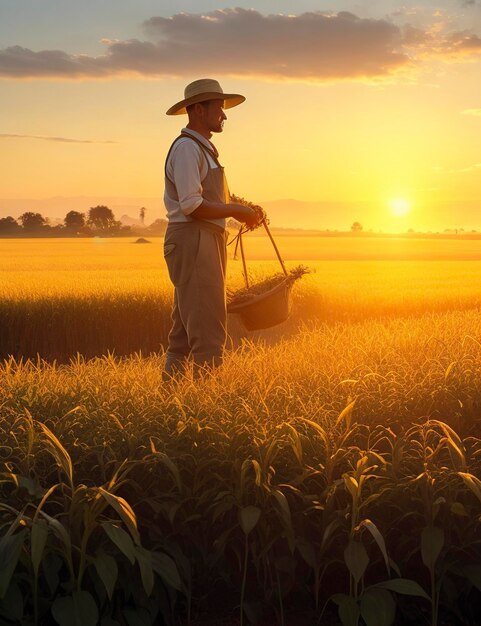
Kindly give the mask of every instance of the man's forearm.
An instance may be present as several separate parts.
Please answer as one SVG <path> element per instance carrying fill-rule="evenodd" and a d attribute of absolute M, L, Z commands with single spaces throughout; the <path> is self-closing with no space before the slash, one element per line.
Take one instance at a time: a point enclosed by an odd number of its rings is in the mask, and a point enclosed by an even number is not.
<path fill-rule="evenodd" d="M 231 217 L 232 211 L 229 207 L 229 205 L 217 202 L 211 202 L 204 199 L 200 205 L 190 214 L 192 218 L 205 219 L 209 219 L 224 218 Z"/>
<path fill-rule="evenodd" d="M 192 218 L 203 219 L 213 219 L 233 217 L 235 219 L 242 222 L 250 222 L 255 221 L 255 212 L 247 206 L 232 203 L 228 204 L 213 202 L 203 199 L 203 202 L 190 214 Z"/>

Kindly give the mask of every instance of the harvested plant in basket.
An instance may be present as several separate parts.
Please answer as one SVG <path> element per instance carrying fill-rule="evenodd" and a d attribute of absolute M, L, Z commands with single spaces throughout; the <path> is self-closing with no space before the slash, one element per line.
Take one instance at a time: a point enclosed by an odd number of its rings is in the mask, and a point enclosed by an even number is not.
<path fill-rule="evenodd" d="M 263 208 L 237 196 L 230 196 L 233 201 L 247 206 L 256 211 L 259 219 L 255 227 L 251 228 L 240 225 L 238 234 L 231 242 L 236 240 L 236 246 L 234 256 L 236 258 L 237 245 L 239 245 L 242 258 L 245 287 L 233 293 L 228 291 L 227 298 L 227 312 L 239 315 L 247 330 L 258 330 L 270 327 L 283 322 L 288 318 L 290 309 L 289 302 L 291 289 L 295 281 L 310 271 L 302 265 L 288 272 L 269 228 L 266 214 Z M 250 285 L 242 240 L 242 235 L 261 225 L 263 225 L 276 253 L 282 269 L 282 273 L 278 273 L 252 285 Z"/>
<path fill-rule="evenodd" d="M 279 272 L 267 278 L 248 287 L 244 287 L 236 291 L 227 291 L 227 302 L 229 307 L 233 307 L 242 304 L 247 303 L 257 297 L 270 291 L 285 281 L 292 283 L 299 279 L 306 274 L 310 273 L 310 269 L 302 265 L 300 265 L 290 270 L 287 275 Z"/>

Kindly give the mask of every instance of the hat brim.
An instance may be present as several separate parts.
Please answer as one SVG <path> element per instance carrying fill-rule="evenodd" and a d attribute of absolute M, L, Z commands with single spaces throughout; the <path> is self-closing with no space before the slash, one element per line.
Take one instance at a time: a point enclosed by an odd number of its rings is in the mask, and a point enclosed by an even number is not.
<path fill-rule="evenodd" d="M 187 114 L 186 107 L 193 104 L 215 99 L 220 100 L 224 100 L 224 108 L 227 109 L 232 108 L 244 102 L 245 101 L 245 97 L 239 94 L 221 94 L 217 92 L 213 92 L 209 93 L 199 94 L 183 100 L 170 107 L 166 112 L 167 115 L 178 115 Z"/>

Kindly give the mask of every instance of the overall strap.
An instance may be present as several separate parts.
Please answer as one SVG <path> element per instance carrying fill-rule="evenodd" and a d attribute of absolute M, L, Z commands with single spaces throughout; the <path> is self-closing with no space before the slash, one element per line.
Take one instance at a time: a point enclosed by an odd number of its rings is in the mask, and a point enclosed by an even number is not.
<path fill-rule="evenodd" d="M 218 167 L 221 167 L 216 153 L 213 148 L 208 148 L 205 144 L 195 137 L 187 133 L 181 133 L 180 137 L 184 137 L 188 138 L 192 140 L 199 145 L 199 146 L 204 152 L 208 153 L 210 157 L 214 160 Z"/>
<path fill-rule="evenodd" d="M 190 139 L 196 143 L 201 149 L 205 153 L 209 155 L 219 168 L 222 167 L 219 162 L 214 150 L 207 147 L 199 140 L 191 135 L 187 133 L 181 133 L 172 143 L 166 157 L 164 166 L 164 170 L 165 176 L 171 183 L 176 184 L 170 178 L 167 173 L 167 163 L 171 153 L 175 145 L 179 139 L 186 138 Z"/>

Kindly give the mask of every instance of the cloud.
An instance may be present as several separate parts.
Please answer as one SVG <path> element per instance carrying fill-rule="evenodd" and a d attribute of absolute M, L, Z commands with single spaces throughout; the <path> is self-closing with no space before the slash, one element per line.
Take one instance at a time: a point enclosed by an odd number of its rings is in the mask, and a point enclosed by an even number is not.
<path fill-rule="evenodd" d="M 398 27 L 385 20 L 362 19 L 347 11 L 334 14 L 315 12 L 292 16 L 278 14 L 265 16 L 253 9 L 247 10 L 238 8 L 214 11 L 205 15 L 180 13 L 169 18 L 153 17 L 143 24 L 149 41 L 133 39 L 122 41 L 103 40 L 107 48 L 106 54 L 95 57 L 84 55 L 71 55 L 58 50 L 33 51 L 19 46 L 13 46 L 0 51 L 0 76 L 7 78 L 100 78 L 132 74 L 155 77 L 172 76 L 176 77 L 208 74 L 320 81 L 324 80 L 384 76 L 409 63 L 409 56 L 400 50 L 402 36 Z"/>
<path fill-rule="evenodd" d="M 467 56 L 473 54 L 477 54 L 481 53 L 481 39 L 479 36 L 468 31 L 463 31 L 449 34 L 441 42 L 439 49 L 440 53 L 451 56 Z"/>
<path fill-rule="evenodd" d="M 12 46 L 0 51 L 0 76 L 7 78 L 67 78 L 96 77 L 107 76 L 111 73 L 105 65 L 105 57 L 90 57 L 86 55 L 70 55 L 60 50 L 45 50 L 37 52 L 18 46 Z"/>
<path fill-rule="evenodd" d="M 466 109 L 461 112 L 461 114 L 465 115 L 476 116 L 481 116 L 481 108 L 474 108 L 470 109 Z"/>
<path fill-rule="evenodd" d="M 472 32 L 447 33 L 448 21 L 438 19 L 434 28 L 428 29 L 413 25 L 398 26 L 388 19 L 364 19 L 344 10 L 338 13 L 312 12 L 295 15 L 273 14 L 265 16 L 255 9 L 221 9 L 205 14 L 180 13 L 169 17 L 152 17 L 143 23 L 147 41 L 135 39 L 124 40 L 102 39 L 107 51 L 99 56 L 71 55 L 59 50 L 45 50 L 37 52 L 18 46 L 0 50 L 0 77 L 9 78 L 99 79 L 120 76 L 161 77 L 190 77 L 194 75 L 224 75 L 293 81 L 298 80 L 320 81 L 369 79 L 390 77 L 399 70 L 414 67 L 416 62 L 430 56 L 458 58 L 481 52 L 481 39 Z M 405 16 L 415 15 L 404 11 Z"/>
<path fill-rule="evenodd" d="M 91 144 L 114 144 L 119 142 L 114 141 L 92 140 L 85 140 L 69 138 L 62 137 L 46 136 L 42 136 L 19 134 L 12 134 L 0 133 L 0 139 L 2 138 L 6 139 L 11 138 L 32 139 L 36 139 L 54 142 L 72 143 Z"/>

